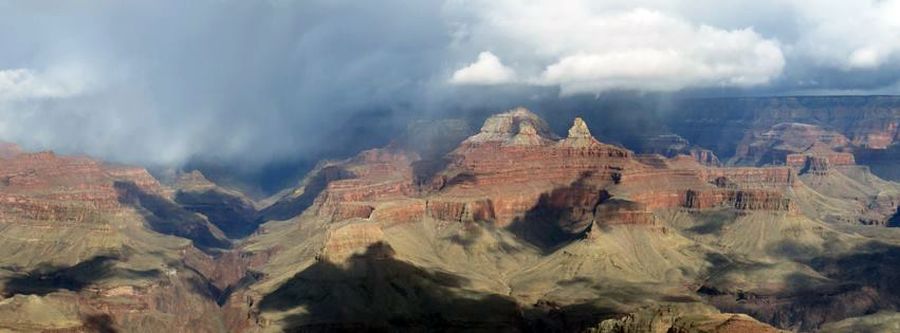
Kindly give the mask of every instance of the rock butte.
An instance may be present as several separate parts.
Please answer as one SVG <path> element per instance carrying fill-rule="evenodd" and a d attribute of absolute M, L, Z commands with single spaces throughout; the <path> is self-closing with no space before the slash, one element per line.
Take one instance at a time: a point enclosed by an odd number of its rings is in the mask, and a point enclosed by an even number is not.
<path fill-rule="evenodd" d="M 560 259 L 562 268 L 602 254 L 621 250 L 608 244 L 621 242 L 621 247 L 649 247 L 647 256 L 663 255 L 658 260 L 674 260 L 688 250 L 677 250 L 679 242 L 691 243 L 669 233 L 671 214 L 702 217 L 708 214 L 735 214 L 732 218 L 762 225 L 764 219 L 804 220 L 810 206 L 820 205 L 803 194 L 812 190 L 800 179 L 814 180 L 810 177 L 836 178 L 829 168 L 855 168 L 852 154 L 836 151 L 846 140 L 801 124 L 776 125 L 779 140 L 809 143 L 805 150 L 787 150 L 779 166 L 755 167 L 723 167 L 712 153 L 696 147 L 668 158 L 656 154 L 638 155 L 627 149 L 597 141 L 581 118 L 575 118 L 565 138 L 556 136 L 542 119 L 522 107 L 488 118 L 478 133 L 466 139 L 444 157 L 442 168 L 426 179 L 418 179 L 414 165 L 422 158 L 416 154 L 397 148 L 373 149 L 345 161 L 330 163 L 327 168 L 339 169 L 346 177 L 332 178 L 317 196 L 306 216 L 326 221 L 328 232 L 315 252 L 319 261 L 345 266 L 362 257 L 373 243 L 394 244 L 402 248 L 395 253 L 413 259 L 420 255 L 401 247 L 410 237 L 425 237 L 421 228 L 433 224 L 437 230 L 460 230 L 450 238 L 466 246 L 494 246 L 483 234 L 498 229 L 509 232 L 533 246 L 551 252 L 543 266 Z M 755 321 L 729 317 L 736 330 L 771 330 Z M 653 269 L 620 257 L 631 266 L 623 269 L 643 278 L 656 274 Z M 657 243 L 640 243 L 628 237 L 675 238 Z M 869 203 L 870 213 L 885 221 L 892 217 Z M 622 239 L 610 237 L 610 233 L 619 233 L 637 233 Z M 618 265 L 614 262 L 594 268 L 604 272 Z M 539 270 L 525 276 L 555 274 Z M 521 299 L 534 297 L 522 292 Z M 435 242 L 426 237 L 418 242 Z"/>
<path fill-rule="evenodd" d="M 411 164 L 419 157 L 406 152 L 388 149 L 377 149 L 364 152 L 357 157 L 335 165 L 353 176 L 329 182 L 314 204 L 316 214 L 335 222 L 351 219 L 372 220 L 390 227 L 407 222 L 415 222 L 426 217 L 442 221 L 467 223 L 484 222 L 504 229 L 517 222 L 537 224 L 546 222 L 523 221 L 530 212 L 542 210 L 580 210 L 565 213 L 580 216 L 575 228 L 567 231 L 573 234 L 583 233 L 591 224 L 653 224 L 652 211 L 660 209 L 707 209 L 727 207 L 743 210 L 795 212 L 796 207 L 784 193 L 796 183 L 796 171 L 788 167 L 750 168 L 727 168 L 711 167 L 692 161 L 671 162 L 665 159 L 641 158 L 629 150 L 597 141 L 581 118 L 576 118 L 566 137 L 560 138 L 551 133 L 543 120 L 523 107 L 486 119 L 479 133 L 465 140 L 447 156 L 449 162 L 444 170 L 435 175 L 424 189 L 414 187 Z M 332 241 L 343 244 L 352 243 L 337 235 Z M 325 245 L 333 253 L 345 245 Z"/>
<path fill-rule="evenodd" d="M 6 238 L 0 247 L 15 254 L 1 260 L 0 325 L 37 330 L 89 331 L 107 326 L 125 331 L 234 331 L 327 330 L 449 327 L 453 329 L 639 332 L 651 327 L 670 332 L 730 331 L 777 332 L 757 319 L 789 329 L 815 330 L 829 317 L 836 320 L 898 305 L 889 282 L 900 275 L 882 262 L 896 256 L 873 236 L 843 231 L 837 225 L 897 223 L 900 187 L 872 176 L 865 167 L 856 166 L 852 147 L 859 139 L 874 147 L 896 138 L 895 124 L 846 136 L 821 127 L 782 120 L 747 135 L 737 157 L 751 166 L 727 167 L 710 151 L 671 134 L 652 138 L 642 154 L 596 140 L 584 119 L 575 118 L 565 137 L 556 136 L 544 120 L 522 107 L 488 118 L 476 134 L 460 139 L 468 126 L 457 122 L 412 131 L 405 143 L 365 151 L 347 160 L 321 162 L 300 185 L 266 207 L 213 183 L 198 172 L 181 174 L 163 185 L 141 168 L 108 165 L 87 158 L 23 152 L 13 145 L 0 145 L 0 228 Z M 425 147 L 411 147 L 417 135 L 430 138 Z M 455 138 L 447 151 L 439 138 L 445 133 Z M 52 313 L 56 321 L 39 322 L 37 313 Z M 21 288 L 29 283 L 52 290 Z M 888 277 L 872 282 L 870 272 Z M 52 262 L 35 259 L 52 253 Z"/>
<path fill-rule="evenodd" d="M 814 125 L 798 123 L 781 123 L 773 126 L 766 132 L 756 134 L 742 141 L 738 146 L 736 155 L 734 159 L 736 163 L 760 165 L 786 161 L 790 165 L 797 163 L 798 155 L 829 155 L 835 163 L 852 164 L 852 154 L 840 152 L 849 149 L 851 140 L 837 132 L 823 129 Z"/>

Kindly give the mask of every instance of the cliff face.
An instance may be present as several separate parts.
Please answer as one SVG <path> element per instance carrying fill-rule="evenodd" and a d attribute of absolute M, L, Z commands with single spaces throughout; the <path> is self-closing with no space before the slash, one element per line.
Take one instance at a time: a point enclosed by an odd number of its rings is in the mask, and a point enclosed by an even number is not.
<path fill-rule="evenodd" d="M 834 166 L 851 166 L 856 164 L 854 156 L 849 153 L 822 153 L 818 154 L 789 154 L 786 158 L 786 165 L 798 170 L 801 174 L 811 172 L 819 174 L 826 174 Z"/>
<path fill-rule="evenodd" d="M 535 115 L 524 109 L 520 108 L 508 113 L 489 118 L 480 132 L 466 140 L 449 155 L 452 162 L 444 173 L 442 181 L 446 184 L 467 187 L 479 187 L 487 185 L 510 185 L 532 181 L 538 177 L 542 181 L 570 182 L 587 172 L 592 172 L 591 178 L 612 180 L 625 164 L 636 164 L 630 157 L 634 154 L 626 149 L 600 143 L 594 139 L 581 119 L 576 119 L 567 138 L 560 140 L 554 135 L 548 132 L 546 124 Z"/>
<path fill-rule="evenodd" d="M 850 148 L 850 140 L 839 133 L 823 129 L 817 126 L 799 123 L 781 123 L 773 126 L 767 131 L 760 133 L 751 133 L 738 145 L 736 153 L 731 163 L 746 165 L 782 164 L 790 155 L 800 153 L 809 155 L 822 154 L 832 154 Z"/>
<path fill-rule="evenodd" d="M 809 147 L 788 144 L 783 147 L 767 137 L 767 133 L 792 132 L 785 142 L 814 138 L 805 134 L 816 132 L 827 134 L 822 140 L 847 143 L 835 151 L 854 154 L 858 163 L 872 167 L 873 171 L 882 178 L 898 180 L 900 176 L 892 167 L 900 157 L 897 153 L 898 132 L 897 125 L 900 120 L 900 96 L 807 96 L 801 97 L 715 98 L 702 98 L 649 102 L 645 99 L 579 100 L 565 104 L 561 110 L 553 110 L 547 114 L 555 119 L 557 114 L 574 115 L 573 110 L 593 110 L 585 116 L 594 126 L 596 133 L 607 142 L 621 142 L 641 153 L 667 156 L 688 155 L 691 149 L 708 149 L 727 165 L 757 166 L 770 164 L 783 165 L 785 154 L 796 153 Z M 815 131 L 807 131 L 802 127 L 812 127 Z"/>
<path fill-rule="evenodd" d="M 21 153 L 2 159 L 0 166 L 0 211 L 7 223 L 23 223 L 30 220 L 35 223 L 64 222 L 91 224 L 91 215 L 98 213 L 110 213 L 123 207 L 116 182 L 130 183 L 145 192 L 158 194 L 162 192 L 159 183 L 143 169 L 137 168 L 108 166 L 96 161 L 86 158 L 59 157 L 51 152 L 40 153 Z"/>
<path fill-rule="evenodd" d="M 889 282 L 900 276 L 890 263 L 900 244 L 885 225 L 896 224 L 900 185 L 880 179 L 855 163 L 854 148 L 875 146 L 884 137 L 865 124 L 858 135 L 818 123 L 834 119 L 813 117 L 813 124 L 795 124 L 787 114 L 773 120 L 740 116 L 760 131 L 741 136 L 746 164 L 785 164 L 781 166 L 723 166 L 700 138 L 669 136 L 655 138 L 657 147 L 640 154 L 595 139 L 587 122 L 575 117 L 564 137 L 556 136 L 544 120 L 522 107 L 489 118 L 477 133 L 463 138 L 461 123 L 438 124 L 435 130 L 411 129 L 404 140 L 343 160 L 322 162 L 297 186 L 266 207 L 212 183 L 198 173 L 183 174 L 171 187 L 160 184 L 142 169 L 108 165 L 85 158 L 60 157 L 50 153 L 29 154 L 0 146 L 0 227 L 6 240 L 0 250 L 16 254 L 0 259 L 0 327 L 86 331 L 97 327 L 130 331 L 194 331 L 225 332 L 380 330 L 638 331 L 649 326 L 671 331 L 716 330 L 775 331 L 761 320 L 785 329 L 814 330 L 828 322 L 900 306 L 900 296 Z M 735 124 L 718 114 L 699 112 L 727 128 Z M 41 324 L 42 313 L 54 313 L 50 324 Z M 423 147 L 414 148 L 416 137 L 426 138 Z M 451 145 L 437 137 L 456 139 Z"/>
<path fill-rule="evenodd" d="M 869 166 L 878 176 L 897 181 L 900 177 L 893 167 L 900 158 L 897 147 L 900 140 L 898 125 L 900 121 L 900 98 L 893 96 L 850 96 L 830 97 L 815 97 L 730 98 L 714 99 L 698 99 L 681 101 L 673 108 L 678 109 L 660 121 L 668 125 L 668 129 L 696 145 L 712 149 L 719 156 L 733 164 L 748 165 L 783 164 L 787 155 L 798 153 L 807 154 L 810 147 L 804 145 L 814 141 L 820 142 L 814 147 L 820 154 L 828 151 L 854 154 L 856 162 Z M 839 163 L 836 158 L 829 157 L 831 164 Z"/>
<path fill-rule="evenodd" d="M 173 201 L 184 209 L 204 216 L 213 225 L 220 229 L 227 238 L 238 239 L 248 236 L 258 229 L 257 216 L 257 210 L 254 203 L 240 192 L 221 187 L 211 182 L 200 171 L 195 171 L 179 174 L 172 185 L 170 190 Z"/>
<path fill-rule="evenodd" d="M 713 151 L 708 149 L 692 145 L 687 140 L 676 134 L 662 134 L 644 138 L 641 147 L 641 152 L 648 154 L 658 154 L 670 158 L 676 157 L 680 155 L 690 156 L 699 163 L 706 166 L 721 166 L 722 163 Z"/>
<path fill-rule="evenodd" d="M 800 185 L 798 174 L 814 173 L 823 174 L 832 167 L 852 164 L 852 154 L 814 150 L 786 156 L 789 165 L 785 167 L 713 167 L 686 156 L 668 159 L 655 155 L 635 155 L 630 150 L 597 142 L 581 119 L 576 118 L 566 138 L 560 138 L 549 132 L 545 123 L 534 114 L 520 108 L 488 119 L 480 132 L 465 140 L 444 158 L 444 168 L 423 182 L 428 186 L 417 186 L 415 165 L 421 162 L 420 156 L 391 148 L 366 151 L 354 158 L 332 164 L 317 173 L 338 171 L 346 176 L 326 182 L 311 202 L 308 212 L 333 223 L 359 220 L 373 222 L 387 228 L 416 223 L 425 219 L 465 225 L 484 224 L 508 230 L 540 247 L 552 247 L 582 236 L 591 225 L 653 225 L 655 212 L 673 209 L 701 211 L 723 209 L 749 212 L 760 211 L 800 214 L 794 191 Z M 842 145 L 847 141 L 814 131 L 812 135 L 789 133 L 779 136 L 794 138 L 789 142 L 810 141 L 813 146 L 825 136 Z M 815 129 L 792 124 L 778 127 Z"/>
<path fill-rule="evenodd" d="M 0 251 L 5 254 L 0 259 L 0 327 L 29 331 L 52 330 L 96 331 L 123 330 L 139 332 L 183 331 L 189 326 L 201 331 L 216 331 L 223 325 L 214 290 L 206 287 L 207 278 L 183 261 L 190 253 L 212 260 L 197 248 L 211 251 L 229 246 L 221 232 L 203 218 L 180 208 L 167 196 L 171 193 L 142 168 L 109 165 L 84 157 L 58 156 L 52 152 L 30 153 L 17 152 L 0 157 L 0 226 L 4 236 Z"/>
<path fill-rule="evenodd" d="M 715 167 L 708 159 L 679 154 L 672 158 L 655 155 L 636 155 L 627 149 L 598 142 L 581 119 L 576 119 L 564 139 L 552 134 L 540 118 L 521 108 L 488 119 L 478 133 L 466 139 L 444 157 L 430 178 L 422 178 L 415 166 L 431 162 L 419 155 L 396 148 L 375 149 L 343 161 L 331 162 L 311 174 L 301 187 L 284 198 L 281 205 L 296 203 L 299 196 L 315 193 L 307 209 L 292 218 L 298 222 L 291 233 L 322 236 L 318 242 L 297 244 L 283 253 L 308 253 L 306 257 L 273 256 L 273 265 L 261 265 L 263 281 L 229 300 L 247 305 L 255 320 L 248 327 L 317 327 L 316 318 L 329 318 L 331 313 L 316 314 L 317 305 L 305 302 L 304 282 L 343 286 L 356 280 L 354 270 L 365 264 L 375 271 L 395 265 L 395 259 L 439 272 L 452 272 L 448 279 L 467 279 L 471 285 L 450 287 L 462 294 L 506 294 L 505 287 L 514 290 L 512 298 L 498 297 L 497 303 L 515 302 L 535 313 L 519 320 L 526 327 L 547 319 L 543 302 L 559 301 L 545 284 L 559 284 L 565 290 L 584 290 L 580 275 L 670 283 L 687 283 L 707 265 L 703 254 L 684 255 L 698 248 L 673 227 L 672 215 L 702 216 L 714 212 L 736 216 L 798 216 L 803 213 L 794 192 L 805 188 L 794 167 Z M 387 309 L 421 303 L 423 295 L 388 291 L 378 296 L 393 299 Z M 442 309 L 442 318 L 470 328 L 485 327 L 456 317 L 465 310 L 451 307 Z M 314 313 L 286 324 L 282 319 L 283 311 L 302 307 Z M 252 243 L 279 243 L 279 234 L 267 231 L 252 237 Z M 435 322 L 418 316 L 416 311 L 398 310 L 397 315 L 426 326 Z M 657 240 L 645 254 L 625 251 L 648 239 Z M 287 261 L 307 268 L 297 273 L 282 273 Z M 312 179 L 328 179 L 314 192 L 309 192 Z M 597 318 L 570 317 L 569 322 L 581 320 L 596 326 Z M 330 318 L 326 327 L 339 328 L 347 324 Z M 680 266 L 688 271 L 674 275 L 665 272 Z M 330 278 L 315 277 L 325 266 Z M 273 295 L 279 295 L 279 306 L 270 306 Z M 324 178 L 323 173 L 342 175 Z M 281 299 L 285 294 L 300 297 Z"/>
<path fill-rule="evenodd" d="M 855 159 L 862 165 L 870 167 L 874 173 L 880 177 L 891 180 L 896 181 L 900 180 L 900 168 L 896 167 L 900 161 L 900 144 L 894 144 L 885 149 L 856 149 L 854 152 Z"/>
<path fill-rule="evenodd" d="M 848 138 L 853 146 L 877 149 L 884 149 L 898 140 L 897 122 L 900 117 L 900 98 L 889 96 L 841 96 L 839 97 L 790 97 L 701 99 L 683 101 L 676 106 L 679 112 L 673 112 L 670 118 L 666 120 L 674 131 L 688 140 L 698 145 L 711 148 L 721 156 L 733 156 L 736 148 L 734 143 L 739 142 L 749 133 L 758 134 L 763 133 L 777 124 L 798 122 L 833 129 Z"/>

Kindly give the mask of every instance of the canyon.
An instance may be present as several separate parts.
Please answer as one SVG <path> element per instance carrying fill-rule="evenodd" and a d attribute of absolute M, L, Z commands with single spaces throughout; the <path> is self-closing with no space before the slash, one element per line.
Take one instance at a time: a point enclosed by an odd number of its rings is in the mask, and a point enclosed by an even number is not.
<path fill-rule="evenodd" d="M 549 123 L 523 106 L 490 116 L 476 132 L 460 121 L 416 123 L 394 143 L 344 159 L 321 161 L 298 185 L 262 201 L 212 182 L 199 172 L 180 172 L 161 181 L 142 168 L 103 163 L 90 158 L 25 151 L 12 144 L 0 144 L 0 251 L 7 254 L 0 261 L 0 330 L 64 332 L 292 332 L 359 330 L 453 330 L 531 332 L 755 332 L 851 330 L 900 318 L 900 294 L 892 284 L 899 275 L 900 231 L 897 226 L 900 185 L 873 174 L 864 157 L 871 150 L 890 151 L 898 139 L 898 105 L 875 97 L 872 109 L 852 117 L 841 102 L 824 114 L 797 111 L 797 106 L 814 102 L 781 99 L 759 107 L 759 101 L 727 101 L 744 105 L 745 113 L 712 112 L 717 100 L 669 122 L 672 132 L 648 135 L 637 151 L 596 139 L 586 118 L 571 117 L 564 136 L 556 134 Z"/>

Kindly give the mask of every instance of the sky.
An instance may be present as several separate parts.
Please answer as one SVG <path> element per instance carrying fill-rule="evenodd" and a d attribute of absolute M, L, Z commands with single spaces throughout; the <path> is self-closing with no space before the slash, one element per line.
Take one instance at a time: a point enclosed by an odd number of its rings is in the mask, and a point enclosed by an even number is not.
<path fill-rule="evenodd" d="M 0 139 L 32 148 L 87 154 L 118 162 L 159 165 L 179 165 L 195 159 L 208 159 L 252 168 L 276 161 L 326 155 L 341 146 L 368 144 L 365 125 L 383 132 L 398 131 L 410 118 L 449 115 L 468 108 L 489 108 L 525 100 L 547 100 L 625 92 L 689 95 L 900 94 L 900 0 L 666 0 L 518 0 L 408 0 L 356 1 L 340 0 L 48 1 L 0 0 Z"/>

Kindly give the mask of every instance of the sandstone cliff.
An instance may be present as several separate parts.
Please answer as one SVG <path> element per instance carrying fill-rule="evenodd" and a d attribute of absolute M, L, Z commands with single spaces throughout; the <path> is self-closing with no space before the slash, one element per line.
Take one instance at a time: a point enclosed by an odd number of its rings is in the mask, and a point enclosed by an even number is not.
<path fill-rule="evenodd" d="M 272 258 L 280 267 L 295 262 L 297 270 L 262 265 L 263 280 L 240 295 L 254 300 L 249 304 L 280 304 L 247 307 L 263 330 L 275 327 L 314 328 L 340 328 L 349 326 L 305 300 L 315 298 L 301 290 L 302 281 L 342 285 L 360 282 L 355 272 L 363 267 L 376 271 L 411 265 L 448 278 L 434 286 L 435 280 L 402 283 L 425 283 L 438 290 L 450 289 L 483 301 L 472 307 L 491 306 L 492 322 L 508 328 L 512 319 L 519 328 L 546 325 L 583 329 L 636 310 L 641 303 L 638 293 L 656 302 L 682 297 L 702 304 L 707 294 L 695 292 L 710 274 L 719 274 L 717 258 L 764 252 L 766 260 L 784 260 L 774 256 L 785 237 L 772 234 L 794 233 L 811 256 L 826 250 L 826 238 L 840 239 L 840 244 L 852 244 L 857 241 L 804 216 L 810 202 L 802 193 L 812 190 L 800 179 L 811 172 L 793 167 L 742 168 L 718 167 L 702 158 L 637 155 L 626 149 L 597 141 L 583 120 L 575 119 L 565 138 L 556 137 L 539 117 L 521 108 L 488 119 L 480 132 L 464 140 L 444 158 L 443 167 L 424 180 L 414 168 L 424 157 L 393 148 L 369 150 L 354 158 L 329 164 L 328 168 L 341 171 L 344 177 L 331 177 L 314 192 L 307 192 L 308 183 L 282 201 L 287 205 L 299 193 L 316 193 L 305 212 L 293 216 L 293 221 L 277 222 L 279 231 L 294 225 L 292 233 L 320 236 L 318 243 L 301 243 Z M 378 296 L 395 303 L 384 310 L 418 326 L 433 323 L 419 312 L 404 310 L 404 304 L 423 304 L 431 295 L 391 290 Z M 767 330 L 766 326 L 746 317 L 713 313 L 702 319 L 674 319 L 679 330 L 718 320 L 714 326 Z M 453 327 L 484 328 L 489 323 L 458 316 L 466 310 L 434 305 L 423 308 L 443 313 L 438 320 Z M 252 238 L 259 244 L 285 244 L 279 232 L 266 231 Z M 804 271 L 811 268 L 789 260 L 775 264 L 779 269 Z M 348 314 L 359 325 L 385 325 L 356 312 Z M 761 237 L 746 245 L 740 241 L 749 230 Z M 509 305 L 525 313 L 524 317 L 510 318 Z M 747 279 L 756 278 L 753 271 L 730 271 Z M 355 289 L 340 289 L 356 298 L 366 293 Z M 313 277 L 324 270 L 333 276 L 320 281 Z M 617 294 L 615 290 L 631 288 L 629 293 Z M 588 300 L 582 304 L 572 304 L 573 299 Z M 592 310 L 581 312 L 572 309 L 577 306 Z M 310 175 L 315 180 L 325 167 Z M 283 295 L 300 295 L 293 301 Z M 718 231 L 727 238 L 715 239 Z"/>
<path fill-rule="evenodd" d="M 436 138 L 417 150 L 404 140 L 347 159 L 321 162 L 300 184 L 267 206 L 258 205 L 239 193 L 217 186 L 198 173 L 185 174 L 168 188 L 139 168 L 111 166 L 85 158 L 11 152 L 0 158 L 0 227 L 6 240 L 0 249 L 15 254 L 1 259 L 0 326 L 32 330 L 88 330 L 246 332 L 368 330 L 599 331 L 776 331 L 768 323 L 787 330 L 816 330 L 829 322 L 900 307 L 900 296 L 890 282 L 900 276 L 894 267 L 900 236 L 883 226 L 896 218 L 900 186 L 872 175 L 843 147 L 855 147 L 857 138 L 783 120 L 768 125 L 746 146 L 763 147 L 747 157 L 770 156 L 775 150 L 784 166 L 724 167 L 709 152 L 672 137 L 665 144 L 678 152 L 642 154 L 597 140 L 587 122 L 575 117 L 565 137 L 556 136 L 544 120 L 522 107 L 488 118 L 478 133 L 464 138 L 457 123 L 439 125 L 435 131 L 410 129 L 407 137 Z"/>
<path fill-rule="evenodd" d="M 183 260 L 190 254 L 212 262 L 210 256 L 197 250 L 213 251 L 230 246 L 221 232 L 204 218 L 182 209 L 168 197 L 168 192 L 143 168 L 109 165 L 84 157 L 59 156 L 51 152 L 10 154 L 0 160 L 0 228 L 4 238 L 0 250 L 4 255 L 0 260 L 0 327 L 17 331 L 111 331 L 120 330 L 137 332 L 186 331 L 189 326 L 198 331 L 218 331 L 223 325 L 214 288 L 206 288 L 209 279 Z"/>

